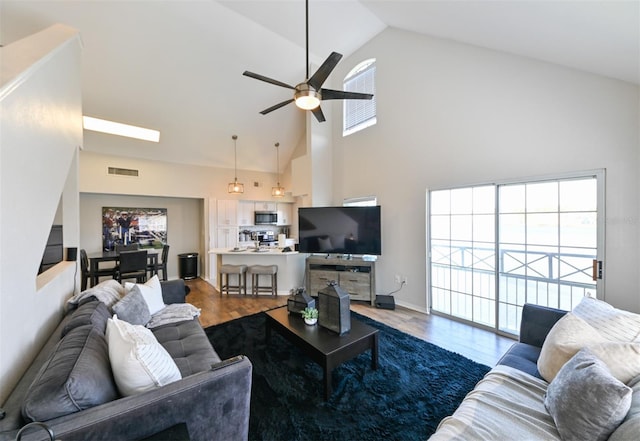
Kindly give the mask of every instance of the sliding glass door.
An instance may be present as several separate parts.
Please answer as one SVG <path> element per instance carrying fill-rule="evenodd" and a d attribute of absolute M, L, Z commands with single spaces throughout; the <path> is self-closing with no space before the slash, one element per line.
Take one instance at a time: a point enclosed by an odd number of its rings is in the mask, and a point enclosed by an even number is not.
<path fill-rule="evenodd" d="M 571 309 L 587 291 L 597 294 L 598 270 L 602 264 L 603 237 L 602 230 L 604 182 L 602 171 L 593 174 L 431 191 L 429 195 L 429 237 L 428 246 L 431 310 L 509 333 L 518 333 L 522 305 L 527 302 L 567 309 Z"/>

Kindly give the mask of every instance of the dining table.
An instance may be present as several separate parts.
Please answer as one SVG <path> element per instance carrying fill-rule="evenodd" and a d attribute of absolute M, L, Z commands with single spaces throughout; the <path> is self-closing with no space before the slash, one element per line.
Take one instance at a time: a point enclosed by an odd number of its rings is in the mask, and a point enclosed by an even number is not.
<path fill-rule="evenodd" d="M 88 254 L 89 266 L 92 273 L 96 274 L 101 262 L 113 262 L 117 265 L 119 261 L 119 256 L 120 252 L 114 250 L 106 251 L 105 251 Z M 148 266 L 156 266 L 158 259 L 158 255 L 161 250 L 159 249 L 151 248 L 149 249 L 140 249 L 140 251 L 147 251 Z M 90 286 L 92 287 L 99 283 L 99 276 L 92 276 L 90 280 Z"/>

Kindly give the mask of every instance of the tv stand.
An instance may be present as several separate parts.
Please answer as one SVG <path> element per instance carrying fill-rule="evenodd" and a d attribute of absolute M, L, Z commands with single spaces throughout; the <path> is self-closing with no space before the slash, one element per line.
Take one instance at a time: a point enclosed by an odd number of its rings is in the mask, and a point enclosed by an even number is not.
<path fill-rule="evenodd" d="M 324 257 L 316 256 L 311 256 L 306 259 L 306 269 L 305 276 L 307 293 L 315 297 L 318 295 L 318 291 L 325 288 L 330 281 L 336 281 L 340 287 L 348 293 L 351 300 L 362 300 L 370 302 L 373 307 L 375 304 L 375 261 L 365 261 L 358 257 L 342 258 L 328 256 Z"/>

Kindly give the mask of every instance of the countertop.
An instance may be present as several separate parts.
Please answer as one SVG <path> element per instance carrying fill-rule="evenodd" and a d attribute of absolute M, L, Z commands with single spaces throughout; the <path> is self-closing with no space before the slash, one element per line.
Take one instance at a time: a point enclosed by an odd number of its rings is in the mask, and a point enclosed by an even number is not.
<path fill-rule="evenodd" d="M 209 250 L 209 254 L 232 255 L 264 255 L 268 256 L 281 255 L 279 256 L 288 255 L 295 255 L 300 253 L 297 251 L 293 251 L 284 252 L 278 247 L 263 248 L 256 252 L 254 248 L 246 248 L 240 247 L 240 251 L 236 251 L 231 248 L 215 248 Z"/>

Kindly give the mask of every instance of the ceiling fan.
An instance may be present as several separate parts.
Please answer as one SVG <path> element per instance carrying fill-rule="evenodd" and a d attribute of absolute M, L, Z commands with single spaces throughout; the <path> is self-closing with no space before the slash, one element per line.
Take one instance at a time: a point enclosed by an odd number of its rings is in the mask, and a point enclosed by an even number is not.
<path fill-rule="evenodd" d="M 298 107 L 305 110 L 311 110 L 314 115 L 319 122 L 325 122 L 325 117 L 320 106 L 321 100 L 348 99 L 354 99 L 369 100 L 373 98 L 373 94 L 369 94 L 343 91 L 322 88 L 322 86 L 342 57 L 342 55 L 333 51 L 313 75 L 309 78 L 309 25 L 308 0 L 305 1 L 306 23 L 306 79 L 294 87 L 286 83 L 248 71 L 244 71 L 243 75 L 285 88 L 295 90 L 293 98 L 284 101 L 274 105 L 260 112 L 261 114 L 265 115 L 294 101 Z"/>

